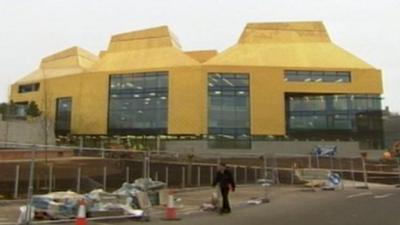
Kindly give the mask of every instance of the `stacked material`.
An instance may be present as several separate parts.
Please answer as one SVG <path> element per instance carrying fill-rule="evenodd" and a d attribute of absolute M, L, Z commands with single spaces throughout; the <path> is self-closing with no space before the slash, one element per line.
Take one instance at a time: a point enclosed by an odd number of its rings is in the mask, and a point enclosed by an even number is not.
<path fill-rule="evenodd" d="M 82 198 L 85 202 L 87 216 L 94 215 L 102 215 L 102 213 L 106 215 L 115 214 L 121 215 L 123 214 L 141 218 L 143 215 L 143 210 L 152 207 L 147 191 L 157 192 L 165 187 L 165 183 L 148 179 L 140 178 L 131 183 L 123 183 L 122 187 L 111 193 L 98 188 L 88 193 L 82 195 L 71 191 L 61 192 L 54 192 L 43 195 L 34 195 L 32 203 L 35 210 L 35 218 L 50 219 L 69 219 L 74 218 L 77 214 L 79 203 Z"/>

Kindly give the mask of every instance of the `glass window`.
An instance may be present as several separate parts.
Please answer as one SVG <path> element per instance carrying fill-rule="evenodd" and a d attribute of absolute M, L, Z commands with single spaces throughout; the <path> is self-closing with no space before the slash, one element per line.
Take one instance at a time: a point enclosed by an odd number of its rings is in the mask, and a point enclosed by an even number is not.
<path fill-rule="evenodd" d="M 127 74 L 119 75 L 110 75 L 109 118 L 109 123 L 108 128 L 110 133 L 117 134 L 159 134 L 166 133 L 167 125 L 168 91 L 168 76 L 167 72 L 152 72 L 148 73 Z M 117 84 L 120 83 L 121 88 L 114 88 L 119 85 Z"/>
<path fill-rule="evenodd" d="M 18 90 L 19 93 L 23 93 L 32 92 L 38 91 L 40 86 L 40 83 L 35 83 L 31 84 L 19 85 Z"/>
<path fill-rule="evenodd" d="M 284 80 L 290 82 L 320 82 L 341 83 L 346 83 L 351 82 L 351 76 L 350 72 L 346 72 L 326 71 L 298 71 L 286 70 L 288 71 L 284 71 Z"/>
<path fill-rule="evenodd" d="M 58 134 L 68 134 L 70 131 L 71 118 L 72 104 L 72 98 L 70 97 L 65 97 L 61 98 L 57 98 L 56 103 L 56 113 L 55 132 Z"/>
<path fill-rule="evenodd" d="M 209 148 L 250 148 L 250 137 L 249 88 L 249 79 L 248 74 L 220 73 L 210 73 L 208 76 L 208 122 L 209 144 Z"/>

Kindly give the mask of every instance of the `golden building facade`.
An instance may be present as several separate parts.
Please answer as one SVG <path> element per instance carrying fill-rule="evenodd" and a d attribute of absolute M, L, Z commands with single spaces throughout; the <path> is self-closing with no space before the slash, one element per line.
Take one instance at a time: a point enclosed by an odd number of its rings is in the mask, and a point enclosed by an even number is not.
<path fill-rule="evenodd" d="M 115 35 L 111 38 L 108 49 L 96 55 L 77 47 L 70 48 L 42 59 L 39 68 L 12 85 L 10 99 L 21 106 L 34 100 L 50 121 L 54 122 L 57 133 L 77 135 L 155 135 L 165 137 L 190 137 L 208 141 L 210 148 L 251 148 L 252 141 L 265 140 L 356 140 L 371 148 L 379 148 L 382 142 L 380 103 L 382 88 L 381 71 L 334 44 L 321 22 L 296 22 L 292 23 L 251 23 L 246 26 L 238 42 L 226 50 L 219 53 L 214 50 L 184 52 L 174 34 L 165 26 Z"/>

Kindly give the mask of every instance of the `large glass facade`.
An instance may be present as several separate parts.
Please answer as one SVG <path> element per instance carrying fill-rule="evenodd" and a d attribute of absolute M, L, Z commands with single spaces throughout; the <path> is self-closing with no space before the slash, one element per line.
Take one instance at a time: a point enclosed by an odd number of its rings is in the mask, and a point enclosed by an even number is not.
<path fill-rule="evenodd" d="M 62 135 L 69 134 L 70 132 L 71 121 L 72 103 L 72 98 L 70 97 L 65 97 L 61 98 L 56 99 L 56 115 L 55 130 L 56 134 L 60 134 Z"/>
<path fill-rule="evenodd" d="M 379 95 L 337 95 L 317 94 L 313 95 L 297 94 L 286 94 L 286 120 L 288 135 L 293 138 L 307 139 L 344 140 L 356 140 L 360 142 L 362 148 L 377 148 L 382 147 L 383 134 L 382 133 L 382 122 L 381 99 Z"/>
<path fill-rule="evenodd" d="M 251 148 L 250 133 L 250 118 L 249 85 L 249 78 L 248 74 L 220 73 L 208 73 L 208 129 L 209 139 L 208 143 L 210 148 Z"/>
<path fill-rule="evenodd" d="M 284 71 L 284 80 L 290 82 L 317 82 L 338 83 L 347 83 L 351 82 L 351 76 L 350 72 L 342 71 L 339 72 L 335 71 L 303 71 L 288 70 Z"/>
<path fill-rule="evenodd" d="M 167 130 L 168 92 L 168 72 L 151 72 L 149 73 L 143 73 L 111 75 L 110 80 L 108 131 L 111 134 L 136 134 L 140 135 L 153 134 L 165 134 Z"/>

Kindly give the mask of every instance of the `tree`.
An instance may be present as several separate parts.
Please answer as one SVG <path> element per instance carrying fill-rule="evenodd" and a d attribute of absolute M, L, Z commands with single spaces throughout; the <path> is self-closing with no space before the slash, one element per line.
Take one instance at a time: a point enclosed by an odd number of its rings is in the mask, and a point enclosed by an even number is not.
<path fill-rule="evenodd" d="M 27 108 L 26 113 L 28 116 L 37 117 L 41 115 L 41 113 L 38 107 L 38 106 L 35 101 L 33 101 L 29 103 Z"/>
<path fill-rule="evenodd" d="M 8 104 L 6 103 L 0 103 L 0 114 L 6 115 L 7 113 Z"/>

